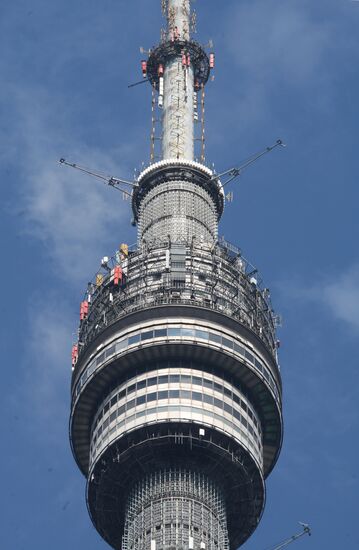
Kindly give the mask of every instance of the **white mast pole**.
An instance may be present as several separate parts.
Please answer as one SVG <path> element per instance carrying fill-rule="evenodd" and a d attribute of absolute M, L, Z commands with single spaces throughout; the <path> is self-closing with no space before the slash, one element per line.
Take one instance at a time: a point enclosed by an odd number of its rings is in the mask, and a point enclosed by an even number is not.
<path fill-rule="evenodd" d="M 194 87 L 194 75 L 192 62 L 189 54 L 184 46 L 182 55 L 169 60 L 164 68 L 163 80 L 160 84 L 160 96 L 163 87 L 163 140 L 162 151 L 163 159 L 179 159 L 194 160 L 194 130 L 193 125 L 194 111 L 193 107 Z M 167 26 L 168 40 L 185 42 L 190 40 L 190 0 L 168 0 L 167 7 Z"/>

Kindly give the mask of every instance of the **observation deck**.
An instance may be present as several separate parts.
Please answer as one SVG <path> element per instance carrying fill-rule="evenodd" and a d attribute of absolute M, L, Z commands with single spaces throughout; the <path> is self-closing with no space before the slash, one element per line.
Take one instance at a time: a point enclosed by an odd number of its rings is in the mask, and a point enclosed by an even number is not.
<path fill-rule="evenodd" d="M 120 509 L 125 515 L 126 499 L 116 495 L 116 505 L 109 503 L 106 496 L 110 481 L 100 472 L 103 465 L 116 463 L 115 455 L 121 457 L 116 476 L 125 496 L 130 489 L 125 482 L 128 476 L 133 484 L 140 474 L 132 463 L 138 454 L 151 453 L 145 470 L 150 472 L 171 456 L 172 463 L 191 465 L 196 472 L 204 451 L 211 465 L 224 461 L 228 470 L 226 480 L 218 472 L 210 478 L 225 489 L 227 503 L 233 548 L 245 540 L 256 526 L 264 503 L 264 480 L 276 462 L 281 445 L 281 379 L 277 361 L 276 324 L 268 290 L 262 287 L 256 271 L 242 256 L 239 249 L 222 239 L 214 247 L 192 238 L 191 242 L 158 242 L 131 249 L 121 259 L 119 253 L 103 266 L 89 285 L 84 297 L 91 305 L 80 326 L 79 353 L 72 378 L 72 411 L 70 427 L 73 450 L 80 469 L 89 477 L 88 494 L 90 511 L 97 529 L 112 545 L 119 535 L 110 529 Z M 243 474 L 243 468 L 252 481 L 250 486 L 256 495 L 255 508 L 244 507 L 231 487 Z M 115 286 L 114 271 L 121 264 L 121 278 Z M 239 523 L 239 508 L 244 516 Z M 107 511 L 99 516 L 99 508 Z"/>

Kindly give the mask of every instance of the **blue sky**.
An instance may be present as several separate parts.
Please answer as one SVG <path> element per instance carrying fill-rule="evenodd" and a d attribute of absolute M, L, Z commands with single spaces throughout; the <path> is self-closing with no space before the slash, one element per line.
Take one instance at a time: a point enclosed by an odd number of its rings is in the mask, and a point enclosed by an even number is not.
<path fill-rule="evenodd" d="M 359 2 L 345 0 L 197 0 L 199 41 L 214 40 L 217 64 L 215 81 L 207 86 L 207 159 L 221 171 L 281 137 L 289 144 L 285 150 L 277 150 L 248 170 L 232 188 L 236 199 L 227 208 L 219 232 L 242 248 L 244 255 L 257 266 L 270 289 L 276 310 L 283 315 L 280 358 L 284 388 L 285 438 L 281 457 L 268 482 L 267 507 L 261 524 L 245 550 L 263 550 L 298 530 L 297 520 L 310 522 L 314 535 L 295 544 L 299 548 L 354 549 L 359 547 L 357 523 L 358 495 L 358 348 L 359 326 L 358 188 Z M 127 84 L 141 79 L 139 46 L 150 47 L 157 43 L 161 21 L 160 0 L 47 1 L 2 0 L 0 30 L 0 138 L 2 267 L 1 271 L 3 324 L 0 336 L 3 394 L 0 406 L 3 426 L 1 508 L 1 547 L 8 550 L 106 549 L 88 518 L 84 496 L 85 484 L 72 459 L 67 437 L 71 339 L 77 326 L 79 301 L 103 254 L 112 255 L 120 242 L 135 243 L 136 235 L 130 224 L 130 204 L 120 201 L 120 195 L 91 179 L 55 164 L 60 155 L 115 175 L 128 177 L 149 158 L 150 90 L 146 85 L 129 90 Z"/>

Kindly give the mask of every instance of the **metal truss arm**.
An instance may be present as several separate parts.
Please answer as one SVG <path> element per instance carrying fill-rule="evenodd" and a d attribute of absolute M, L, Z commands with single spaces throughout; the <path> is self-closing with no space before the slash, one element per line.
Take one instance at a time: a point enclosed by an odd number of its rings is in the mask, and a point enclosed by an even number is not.
<path fill-rule="evenodd" d="M 124 179 L 106 175 L 101 173 L 79 165 L 74 163 L 71 163 L 62 158 L 58 161 L 60 165 L 65 165 L 80 171 L 101 180 L 109 185 L 115 189 L 120 191 L 125 194 L 131 197 L 131 193 L 121 187 L 123 185 L 129 186 L 133 188 L 136 187 L 136 183 Z"/>
<path fill-rule="evenodd" d="M 308 524 L 300 523 L 301 526 L 302 524 L 303 530 L 301 533 L 294 535 L 288 539 L 287 539 L 278 545 L 273 548 L 273 550 L 280 550 L 286 547 L 290 544 L 303 536 L 307 534 L 311 537 L 311 530 Z"/>
<path fill-rule="evenodd" d="M 281 139 L 277 139 L 276 143 L 251 157 L 246 161 L 238 167 L 231 168 L 219 174 L 213 175 L 212 180 L 219 179 L 228 175 L 228 179 L 223 183 L 222 182 L 223 187 L 225 186 L 236 178 L 241 175 L 245 168 L 246 168 L 255 162 L 263 156 L 272 151 L 278 146 L 285 147 L 286 146 Z"/>

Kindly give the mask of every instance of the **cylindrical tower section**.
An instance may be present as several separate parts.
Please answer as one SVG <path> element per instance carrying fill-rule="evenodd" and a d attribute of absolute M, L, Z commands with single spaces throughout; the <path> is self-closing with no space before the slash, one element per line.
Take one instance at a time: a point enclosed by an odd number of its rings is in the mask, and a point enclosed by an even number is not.
<path fill-rule="evenodd" d="M 164 68 L 164 74 L 163 81 L 164 89 L 163 112 L 163 130 L 162 153 L 163 159 L 183 159 L 192 160 L 194 156 L 193 115 L 194 73 L 190 51 L 184 45 L 190 40 L 190 0 L 168 0 L 167 14 L 168 24 L 168 41 L 173 42 L 181 42 L 184 46 L 178 56 L 168 60 Z"/>
<path fill-rule="evenodd" d="M 167 14 L 169 39 L 175 39 L 190 40 L 190 12 L 191 4 L 190 0 L 167 0 Z"/>
<path fill-rule="evenodd" d="M 139 227 L 138 238 L 138 244 L 169 241 L 174 242 L 190 243 L 194 240 L 199 243 L 206 243 L 213 246 L 218 238 L 218 222 L 223 211 L 224 195 L 220 182 L 212 177 L 212 171 L 198 163 L 181 159 L 175 160 L 164 161 L 152 165 L 140 174 L 133 196 L 133 205 L 134 217 Z"/>
<path fill-rule="evenodd" d="M 165 69 L 164 76 L 163 130 L 162 155 L 164 159 L 182 159 L 193 160 L 194 156 L 193 115 L 194 79 L 193 66 L 192 68 L 189 54 L 183 53 L 181 58 L 176 58 L 170 61 Z"/>
<path fill-rule="evenodd" d="M 201 473 L 181 468 L 176 468 L 154 472 L 147 475 L 132 489 L 127 500 L 125 526 L 125 539 L 121 550 L 158 550 L 164 548 L 196 548 L 200 549 L 210 548 L 224 550 L 229 547 L 225 501 L 222 493 L 218 486 L 210 479 Z"/>

